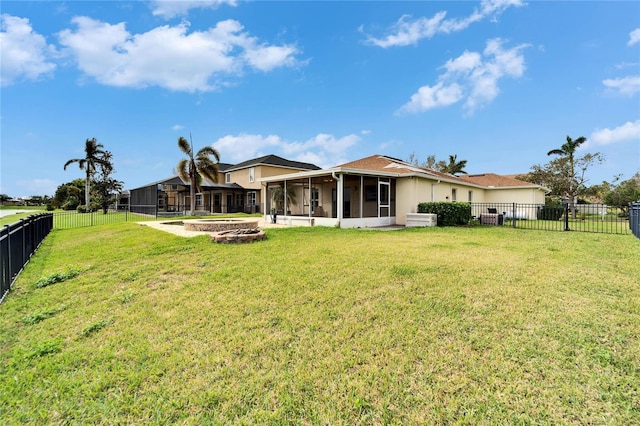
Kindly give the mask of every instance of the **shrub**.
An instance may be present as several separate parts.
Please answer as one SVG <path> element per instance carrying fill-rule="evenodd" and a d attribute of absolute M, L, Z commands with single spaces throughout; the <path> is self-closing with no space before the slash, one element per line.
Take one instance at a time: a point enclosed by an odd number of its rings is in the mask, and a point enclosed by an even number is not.
<path fill-rule="evenodd" d="M 46 211 L 51 211 L 55 210 L 55 207 L 51 204 L 47 204 L 46 207 Z"/>
<path fill-rule="evenodd" d="M 426 202 L 418 204 L 418 213 L 430 213 L 437 214 L 437 226 L 444 226 L 467 225 L 471 219 L 471 206 L 469 203 L 451 202 Z"/>
<path fill-rule="evenodd" d="M 87 213 L 88 211 L 85 205 L 79 205 L 76 210 L 77 210 L 78 213 Z"/>
<path fill-rule="evenodd" d="M 62 209 L 66 211 L 70 210 L 74 210 L 78 207 L 79 203 L 77 199 L 73 198 L 71 198 L 65 202 L 61 207 Z"/>
<path fill-rule="evenodd" d="M 565 209 L 562 205 L 558 203 L 559 204 L 551 204 L 543 206 L 538 210 L 537 218 L 540 220 L 559 220 L 564 213 Z"/>

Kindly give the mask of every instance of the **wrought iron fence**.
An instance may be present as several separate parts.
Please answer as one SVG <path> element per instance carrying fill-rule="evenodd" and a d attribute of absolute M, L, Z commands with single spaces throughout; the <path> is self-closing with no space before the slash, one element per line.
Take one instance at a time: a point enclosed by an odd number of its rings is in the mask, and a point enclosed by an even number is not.
<path fill-rule="evenodd" d="M 0 229 L 0 303 L 11 288 L 16 278 L 30 259 L 32 255 L 53 227 L 53 213 L 43 213 L 30 216 L 10 225 L 6 225 Z"/>
<path fill-rule="evenodd" d="M 572 211 L 567 204 L 555 206 L 548 205 L 517 203 L 471 203 L 473 219 L 484 225 L 511 226 L 515 228 L 557 231 L 573 231 L 616 234 L 630 234 L 629 219 L 621 209 L 601 204 L 578 204 Z"/>
<path fill-rule="evenodd" d="M 114 223 L 125 222 L 129 221 L 131 214 L 128 210 L 121 211 L 109 210 L 106 214 L 102 210 L 96 211 L 81 213 L 75 211 L 66 211 L 53 213 L 53 229 L 66 229 L 83 227 Z"/>

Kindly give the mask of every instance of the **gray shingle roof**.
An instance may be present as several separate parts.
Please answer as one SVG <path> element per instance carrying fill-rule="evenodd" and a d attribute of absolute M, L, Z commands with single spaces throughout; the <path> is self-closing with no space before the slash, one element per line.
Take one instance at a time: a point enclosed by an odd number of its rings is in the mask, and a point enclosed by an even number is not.
<path fill-rule="evenodd" d="M 234 165 L 224 171 L 231 171 L 259 165 L 270 165 L 297 169 L 312 170 L 320 170 L 320 167 L 313 164 L 289 160 L 283 158 L 272 154 L 242 162 Z"/>

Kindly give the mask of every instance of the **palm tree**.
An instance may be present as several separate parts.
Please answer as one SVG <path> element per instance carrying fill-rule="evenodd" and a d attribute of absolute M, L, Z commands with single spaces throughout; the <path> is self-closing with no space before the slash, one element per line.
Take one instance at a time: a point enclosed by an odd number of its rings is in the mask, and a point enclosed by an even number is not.
<path fill-rule="evenodd" d="M 280 185 L 270 188 L 272 204 L 272 209 L 284 211 L 285 201 L 285 188 L 284 184 L 280 184 Z M 295 190 L 291 184 L 286 187 L 286 205 L 297 205 Z"/>
<path fill-rule="evenodd" d="M 549 150 L 548 155 L 558 155 L 567 159 L 568 159 L 569 165 L 566 187 L 566 192 L 571 210 L 574 218 L 576 217 L 576 212 L 574 207 L 575 199 L 578 187 L 576 183 L 575 170 L 575 162 L 574 155 L 578 147 L 588 140 L 583 136 L 579 137 L 573 141 L 570 136 L 566 136 L 566 142 L 558 149 Z"/>
<path fill-rule="evenodd" d="M 457 155 L 449 155 L 449 163 L 445 165 L 441 171 L 447 173 L 454 175 L 463 174 L 468 174 L 464 169 L 468 161 L 466 160 L 457 161 Z"/>
<path fill-rule="evenodd" d="M 194 156 L 190 133 L 190 141 L 188 141 L 182 136 L 178 138 L 178 146 L 182 152 L 189 157 L 180 160 L 177 166 L 177 172 L 182 179 L 190 183 L 190 215 L 195 215 L 195 201 L 196 189 L 201 192 L 201 187 L 202 177 L 205 177 L 213 182 L 218 183 L 218 165 L 220 161 L 220 156 L 217 150 L 210 146 L 203 147 Z M 211 159 L 211 155 L 215 158 L 215 162 Z"/>
<path fill-rule="evenodd" d="M 90 181 L 96 170 L 96 165 L 105 163 L 104 157 L 105 151 L 101 149 L 105 147 L 94 138 L 90 139 L 86 139 L 85 146 L 85 158 L 69 159 L 64 166 L 64 171 L 71 163 L 78 163 L 79 168 L 82 170 L 86 170 L 85 191 L 85 206 L 88 211 L 90 208 Z"/>

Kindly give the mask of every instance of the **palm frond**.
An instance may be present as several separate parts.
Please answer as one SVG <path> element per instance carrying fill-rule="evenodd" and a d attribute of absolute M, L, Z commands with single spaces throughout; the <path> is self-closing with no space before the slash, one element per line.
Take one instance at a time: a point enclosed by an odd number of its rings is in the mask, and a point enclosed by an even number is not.
<path fill-rule="evenodd" d="M 181 136 L 178 140 L 178 145 L 181 151 L 187 155 L 191 158 L 193 158 L 193 154 L 191 145 L 190 144 L 185 138 Z"/>
<path fill-rule="evenodd" d="M 178 164 L 177 167 L 177 171 L 178 175 L 182 178 L 182 180 L 186 182 L 190 182 L 189 163 L 190 162 L 186 159 L 181 159 Z"/>
<path fill-rule="evenodd" d="M 77 163 L 78 163 L 79 168 L 84 171 L 86 159 L 71 159 L 67 161 L 64 166 L 64 171 L 70 164 Z"/>
<path fill-rule="evenodd" d="M 209 157 L 203 157 L 199 155 L 199 156 L 196 160 L 197 171 L 205 177 L 211 181 L 217 183 L 218 181 L 218 174 L 219 170 L 218 167 L 218 163 L 213 162 Z"/>
<path fill-rule="evenodd" d="M 218 151 L 214 148 L 210 146 L 206 146 L 199 150 L 196 157 L 200 157 L 204 156 L 208 157 L 213 156 L 218 164 L 220 161 L 220 155 Z"/>

